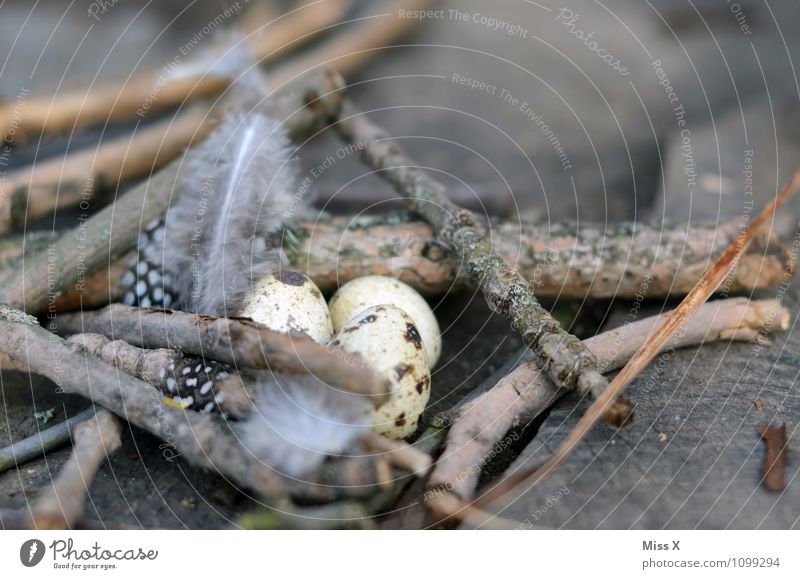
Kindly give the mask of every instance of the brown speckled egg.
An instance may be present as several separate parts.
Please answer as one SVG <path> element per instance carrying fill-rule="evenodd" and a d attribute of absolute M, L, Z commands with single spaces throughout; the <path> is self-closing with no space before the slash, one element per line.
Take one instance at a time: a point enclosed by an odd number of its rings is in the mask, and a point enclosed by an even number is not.
<path fill-rule="evenodd" d="M 434 368 L 441 354 L 441 338 L 439 325 L 433 312 L 425 299 L 412 287 L 392 277 L 378 276 L 363 276 L 344 284 L 330 300 L 329 306 L 335 333 L 339 331 L 349 320 L 365 309 L 382 304 L 392 304 L 405 312 L 412 318 L 418 329 L 423 341 L 427 355 L 429 368 Z"/>
<path fill-rule="evenodd" d="M 374 429 L 377 433 L 395 439 L 406 438 L 416 431 L 420 415 L 424 410 L 430 396 L 430 372 L 420 334 L 411 317 L 400 308 L 390 305 L 377 305 L 360 312 L 343 327 L 331 344 L 350 352 L 358 352 L 374 368 L 389 377 L 392 389 L 389 401 L 373 411 Z"/>
<path fill-rule="evenodd" d="M 307 335 L 317 342 L 324 344 L 334 335 L 330 313 L 324 298 L 316 284 L 303 274 L 288 270 L 283 270 L 264 277 L 256 283 L 253 291 L 246 299 L 239 316 L 247 317 L 276 331 L 288 333 L 293 332 Z"/>

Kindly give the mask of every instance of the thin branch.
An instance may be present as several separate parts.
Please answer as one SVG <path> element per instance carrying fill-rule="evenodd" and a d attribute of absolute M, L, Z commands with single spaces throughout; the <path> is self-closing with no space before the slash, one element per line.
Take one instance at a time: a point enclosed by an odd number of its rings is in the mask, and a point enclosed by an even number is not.
<path fill-rule="evenodd" d="M 31 509 L 32 528 L 40 530 L 72 529 L 82 516 L 85 498 L 92 481 L 102 463 L 120 448 L 122 425 L 118 418 L 105 409 L 99 409 L 95 416 L 84 421 L 75 428 L 73 448 L 72 454 L 50 486 L 46 487 L 35 500 Z"/>
<path fill-rule="evenodd" d="M 88 409 L 56 425 L 41 431 L 34 435 L 14 443 L 0 451 L 0 473 L 20 465 L 69 443 L 71 439 L 74 428 L 79 424 L 94 416 L 97 408 L 93 406 Z M 4 365 L 1 370 L 7 370 Z M 26 364 L 19 365 L 27 368 Z"/>
<path fill-rule="evenodd" d="M 252 412 L 256 393 L 252 391 L 250 377 L 236 372 L 230 365 L 211 360 L 207 361 L 197 357 L 185 356 L 182 352 L 165 348 L 155 349 L 144 349 L 133 346 L 122 340 L 112 340 L 103 335 L 85 333 L 69 336 L 68 341 L 76 343 L 89 353 L 129 374 L 138 378 L 159 389 L 161 393 L 186 409 L 204 412 L 218 411 L 236 418 L 242 418 Z"/>
<path fill-rule="evenodd" d="M 536 365 L 528 361 L 518 366 L 489 391 L 461 406 L 449 431 L 445 451 L 436 464 L 428 484 L 433 495 L 442 490 L 468 502 L 473 498 L 484 461 L 512 427 L 528 423 L 558 401 L 567 392 L 557 387 L 543 375 Z M 703 305 L 670 345 L 672 349 L 728 340 L 755 341 L 771 331 L 788 329 L 789 311 L 776 300 L 751 301 L 741 297 L 707 303 Z M 597 358 L 604 372 L 610 372 L 624 365 L 668 314 L 664 314 L 640 320 L 594 336 L 584 341 Z"/>
<path fill-rule="evenodd" d="M 16 116 L 23 116 L 22 126 L 15 129 L 15 141 L 46 134 L 75 132 L 90 126 L 124 121 L 135 118 L 145 102 L 149 104 L 148 114 L 155 114 L 194 99 L 217 96 L 229 87 L 230 78 L 204 73 L 200 76 L 167 78 L 167 73 L 161 69 L 138 74 L 126 82 L 116 82 L 94 87 L 87 93 L 78 92 L 26 100 L 21 111 L 16 111 L 17 104 L 13 103 L 0 106 L 0 134 L 6 135 Z M 327 0 L 308 4 L 303 8 L 262 26 L 258 32 L 249 36 L 247 40 L 256 59 L 265 62 L 291 49 L 298 48 L 322 31 L 339 21 L 350 5 L 349 0 Z M 148 98 L 154 87 L 158 87 L 157 99 Z"/>
<path fill-rule="evenodd" d="M 133 133 L 101 144 L 96 148 L 85 149 L 13 171 L 6 176 L 5 188 L 10 193 L 0 208 L 0 235 L 22 227 L 26 222 L 50 215 L 57 210 L 80 205 L 88 210 L 98 192 L 112 190 L 125 181 L 152 173 L 184 152 L 186 148 L 206 137 L 212 126 L 207 121 L 208 107 L 196 107 L 178 116 L 162 121 Z"/>
<path fill-rule="evenodd" d="M 93 272 L 114 260 L 132 247 L 144 225 L 154 219 L 160 218 L 174 200 L 182 159 L 178 159 L 128 192 L 117 201 L 85 221 L 76 229 L 66 234 L 46 251 L 26 261 L 21 274 L 7 277 L 0 287 L 0 302 L 30 312 L 41 312 L 47 305 L 49 310 L 57 297 L 72 288 L 77 287 Z M 340 91 L 343 81 L 335 74 L 321 72 L 304 77 L 285 87 L 276 96 L 275 105 L 285 112 L 277 117 L 283 119 L 288 132 L 296 138 L 314 129 L 335 115 L 342 98 Z"/>
<path fill-rule="evenodd" d="M 694 286 L 709 262 L 719 256 L 738 234 L 739 223 L 695 225 L 687 234 L 686 229 L 662 224 L 624 223 L 606 225 L 559 223 L 545 225 L 509 220 L 491 222 L 493 249 L 508 262 L 514 262 L 520 273 L 534 286 L 539 296 L 549 298 L 575 298 L 655 299 L 683 296 Z M 305 273 L 325 292 L 333 292 L 343 283 L 365 275 L 394 275 L 426 295 L 440 295 L 454 290 L 463 291 L 475 289 L 472 280 L 447 248 L 435 240 L 431 226 L 407 213 L 358 217 L 334 217 L 324 213 L 301 217 L 301 222 L 292 228 L 298 242 L 285 247 L 291 269 Z M 782 281 L 789 266 L 789 254 L 776 239 L 759 238 L 744 255 L 727 289 L 731 292 L 743 292 L 772 286 Z M 121 300 L 128 288 L 118 283 L 129 267 L 127 255 L 87 279 L 80 289 L 68 292 L 52 305 L 58 312 L 103 306 Z M 22 264 L 23 237 L 17 236 L 0 243 L 0 281 Z M 47 250 L 51 237 L 28 233 L 23 248 L 27 256 Z"/>
<path fill-rule="evenodd" d="M 778 209 L 800 185 L 800 170 L 797 170 L 789 182 L 780 193 L 740 234 L 735 241 L 712 266 L 680 304 L 647 339 L 614 379 L 609 387 L 597 398 L 553 455 L 540 466 L 500 482 L 481 499 L 482 504 L 491 504 L 499 501 L 522 486 L 529 488 L 539 483 L 563 463 L 632 380 L 654 359 L 668 341 L 681 330 L 697 311 L 720 286 L 739 262 L 740 257 L 761 228 L 774 216 Z"/>
<path fill-rule="evenodd" d="M 54 330 L 61 334 L 98 333 L 112 339 L 121 339 L 135 346 L 148 349 L 167 348 L 202 358 L 228 363 L 237 368 L 266 368 L 276 371 L 313 374 L 324 382 L 344 390 L 369 397 L 376 405 L 386 400 L 390 391 L 387 378 L 372 368 L 361 356 L 318 344 L 306 336 L 295 336 L 274 331 L 246 319 L 218 318 L 170 310 L 142 309 L 116 304 L 102 310 L 60 315 Z"/>
<path fill-rule="evenodd" d="M 399 12 L 403 10 L 410 13 L 415 10 L 425 10 L 433 4 L 433 0 L 394 0 L 385 7 L 384 14 L 370 18 L 363 24 L 352 26 L 320 44 L 311 51 L 289 60 L 273 73 L 273 78 L 280 82 L 287 80 L 298 72 L 314 69 L 320 67 L 331 68 L 344 76 L 348 76 L 360 70 L 367 62 L 391 47 L 392 42 L 410 32 L 417 23 L 413 18 L 401 18 Z"/>
<path fill-rule="evenodd" d="M 32 371 L 49 378 L 64 391 L 81 395 L 108 409 L 122 418 L 162 439 L 165 460 L 171 461 L 180 456 L 193 464 L 221 474 L 235 484 L 256 491 L 267 500 L 285 497 L 285 485 L 280 475 L 246 451 L 218 417 L 178 410 L 164 403 L 160 392 L 141 380 L 118 371 L 115 367 L 89 355 L 78 346 L 59 338 L 39 326 L 35 319 L 18 311 L 0 305 L 0 349 L 11 357 L 28 365 Z"/>
<path fill-rule="evenodd" d="M 421 215 L 433 228 L 438 238 L 451 248 L 461 261 L 474 282 L 481 290 L 491 310 L 509 320 L 514 328 L 519 331 L 525 344 L 535 352 L 545 372 L 558 384 L 568 388 L 576 387 L 583 392 L 599 398 L 609 384 L 598 371 L 596 361 L 589 350 L 574 336 L 565 331 L 535 297 L 533 287 L 519 272 L 508 265 L 493 249 L 486 237 L 486 227 L 470 212 L 457 206 L 446 196 L 444 187 L 416 164 L 389 135 L 351 107 L 346 106 L 336 127 L 347 141 L 358 144 L 364 158 L 403 195 L 408 198 L 411 209 Z M 616 399 L 604 409 L 604 417 L 611 423 L 621 427 L 632 417 L 632 406 L 627 400 Z"/>

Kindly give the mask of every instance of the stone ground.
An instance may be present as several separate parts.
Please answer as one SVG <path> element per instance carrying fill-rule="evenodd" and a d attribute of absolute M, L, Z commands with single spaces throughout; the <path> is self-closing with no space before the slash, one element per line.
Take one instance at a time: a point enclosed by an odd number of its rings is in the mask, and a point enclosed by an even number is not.
<path fill-rule="evenodd" d="M 351 96 L 403 142 L 417 160 L 468 195 L 512 199 L 519 213 L 542 220 L 611 221 L 645 219 L 688 225 L 699 220 L 727 221 L 764 206 L 800 160 L 799 85 L 794 65 L 800 55 L 800 16 L 791 2 L 709 0 L 506 1 L 448 0 L 439 3 L 446 17 L 422 21 L 412 35 L 386 51 L 351 79 Z M 637 424 L 618 433 L 599 426 L 566 466 L 543 486 L 523 494 L 501 514 L 539 526 L 583 528 L 797 528 L 800 524 L 798 461 L 790 458 L 787 491 L 771 495 L 758 482 L 764 450 L 756 429 L 763 423 L 786 421 L 792 451 L 797 449 L 797 364 L 800 342 L 791 331 L 755 356 L 749 345 L 721 345 L 679 352 L 665 368 L 648 370 L 629 390 L 639 409 Z M 29 4 L 18 0 L 0 6 L 0 97 L 12 101 L 25 92 L 44 94 L 86 84 L 86 78 L 118 79 L 137 69 L 163 65 L 219 11 L 218 3 L 118 3 L 96 21 L 86 14 L 91 2 Z M 123 448 L 101 471 L 92 489 L 91 518 L 143 527 L 210 528 L 235 526 L 238 516 L 252 506 L 246 497 L 231 505 L 214 476 L 156 458 L 156 440 L 136 430 L 126 433 Z M 435 374 L 431 412 L 443 410 L 485 378 L 520 346 L 505 322 L 490 315 L 477 296 L 450 296 L 436 306 L 445 334 L 445 360 Z M 55 409 L 55 422 L 84 408 L 83 400 L 52 393 L 52 384 L 9 373 L 2 376 L 4 420 L 0 420 L 0 444 L 37 432 L 36 410 Z M 529 466 L 552 450 L 574 424 L 584 406 L 566 398 L 539 424 L 523 430 L 528 446 L 503 457 L 512 470 Z M 0 508 L 22 508 L 69 454 L 63 449 L 0 476 Z M 392 197 L 380 180 L 348 157 L 327 170 L 316 187 L 323 198 L 342 190 L 368 191 L 384 200 Z M 624 322 L 629 305 L 620 300 L 613 303 L 553 304 L 566 323 L 579 322 L 583 334 Z M 96 142 L 98 134 L 52 139 L 13 151 L 16 165 Z M 425 525 L 417 488 L 403 498 L 403 511 L 382 521 L 389 528 Z M 304 173 L 334 152 L 340 144 L 326 136 L 300 150 Z M 775 221 L 781 233 L 791 237 L 800 218 L 800 204 L 794 202 Z M 620 63 L 617 71 L 574 35 L 580 29 Z M 800 297 L 794 283 L 785 295 L 794 323 Z M 358 9 L 364 14 L 384 14 L 382 2 L 362 2 Z M 505 27 L 490 31 L 476 15 L 494 18 Z M 542 509 L 562 487 L 569 490 L 554 506 Z M 470 89 L 458 80 L 471 78 L 487 87 Z M 466 22 L 453 17 L 452 8 L 467 14 Z M 664 304 L 654 299 L 648 308 L 656 313 Z M 101 135 L 103 140 L 125 129 L 113 128 Z M 746 177 L 752 177 L 752 194 L 746 193 Z"/>

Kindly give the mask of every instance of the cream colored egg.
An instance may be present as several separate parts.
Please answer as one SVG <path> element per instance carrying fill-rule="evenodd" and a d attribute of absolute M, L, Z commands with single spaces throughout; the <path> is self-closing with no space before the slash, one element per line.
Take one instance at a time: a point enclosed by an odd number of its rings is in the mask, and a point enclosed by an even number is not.
<path fill-rule="evenodd" d="M 441 354 L 441 338 L 439 326 L 435 316 L 427 302 L 418 292 L 408 285 L 391 277 L 379 276 L 364 276 L 353 280 L 343 285 L 330 300 L 329 306 L 335 332 L 339 331 L 349 320 L 365 309 L 379 304 L 390 304 L 399 308 L 412 317 L 422 337 L 428 359 L 429 368 L 434 368 Z"/>
<path fill-rule="evenodd" d="M 419 332 L 411 317 L 400 309 L 391 305 L 378 305 L 362 311 L 345 325 L 330 344 L 349 352 L 357 352 L 375 369 L 388 377 L 391 383 L 391 395 L 389 401 L 373 410 L 374 430 L 381 435 L 396 439 L 406 438 L 415 432 L 420 417 L 430 397 L 430 372 Z"/>
<path fill-rule="evenodd" d="M 307 276 L 294 271 L 283 270 L 264 277 L 256 283 L 252 293 L 246 298 L 240 316 L 247 317 L 276 331 L 288 333 L 293 332 L 307 335 L 317 342 L 323 344 L 328 342 L 333 335 L 333 329 L 330 313 L 321 291 Z"/>

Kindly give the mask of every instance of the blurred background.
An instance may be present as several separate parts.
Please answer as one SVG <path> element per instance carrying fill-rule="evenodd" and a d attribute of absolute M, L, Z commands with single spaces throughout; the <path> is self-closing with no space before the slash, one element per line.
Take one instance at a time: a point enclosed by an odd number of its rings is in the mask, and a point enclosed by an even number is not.
<path fill-rule="evenodd" d="M 474 188 L 474 196 L 500 196 L 504 208 L 512 201 L 541 219 L 602 221 L 641 218 L 726 218 L 740 214 L 745 151 L 752 151 L 757 167 L 752 176 L 758 207 L 775 193 L 776 185 L 786 179 L 798 157 L 797 113 L 798 9 L 797 2 L 686 0 L 535 2 L 508 0 L 489 3 L 470 1 L 416 2 L 436 12 L 415 22 L 412 30 L 384 44 L 379 35 L 363 64 L 348 74 L 351 95 L 363 109 L 388 108 L 380 120 L 394 133 L 409 137 L 408 145 L 427 166 L 447 173 L 457 188 Z M 281 13 L 307 3 L 94 1 L 79 0 L 71 3 L 6 1 L 0 9 L 0 96 L 12 101 L 22 89 L 39 96 L 61 93 L 165 66 L 227 8 L 230 14 L 223 24 L 230 25 L 257 4 L 265 35 L 280 23 Z M 379 20 L 401 19 L 396 2 L 336 2 L 344 17 L 292 53 L 312 52 L 335 35 L 356 36 Z M 343 162 L 326 175 L 325 195 L 362 173 Z M 370 193 L 384 188 L 376 179 L 363 177 L 349 187 Z M 690 156 L 681 156 L 683 129 L 690 129 Z M 336 51 L 315 63 L 336 66 Z M 676 106 L 683 106 L 685 126 L 678 126 Z M 31 157 L 19 152 L 14 162 L 27 162 Z M 303 160 L 314 164 L 314 148 Z"/>

